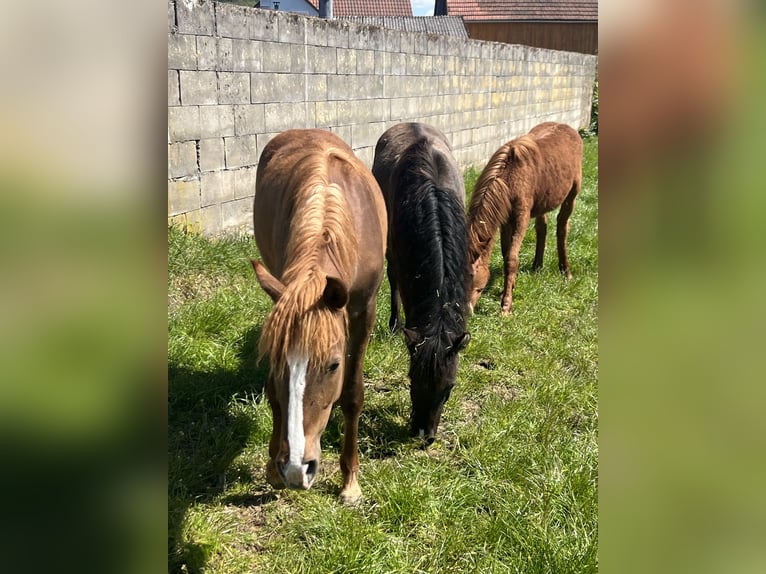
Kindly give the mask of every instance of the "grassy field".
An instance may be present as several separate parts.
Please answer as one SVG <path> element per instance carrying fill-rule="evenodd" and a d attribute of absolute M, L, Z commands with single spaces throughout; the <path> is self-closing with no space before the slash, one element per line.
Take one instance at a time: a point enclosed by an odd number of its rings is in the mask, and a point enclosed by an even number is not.
<path fill-rule="evenodd" d="M 571 220 L 570 259 L 575 278 L 567 283 L 557 271 L 554 225 L 550 225 L 543 271 L 531 274 L 535 235 L 531 228 L 523 246 L 511 318 L 499 316 L 502 262 L 497 244 L 491 260 L 493 279 L 468 324 L 473 339 L 462 356 L 457 385 L 443 413 L 437 441 L 426 450 L 406 434 L 409 405 L 407 351 L 401 338 L 388 334 L 389 292 L 386 280 L 379 294 L 377 320 L 365 361 L 365 406 L 360 423 L 361 487 L 365 498 L 358 508 L 343 507 L 337 500 L 341 479 L 338 461 L 342 418 L 336 409 L 323 437 L 323 465 L 314 487 L 308 492 L 272 491 L 263 478 L 272 416 L 262 393 L 268 366 L 256 364 L 256 343 L 272 302 L 258 286 L 248 260 L 258 254 L 252 238 L 212 242 L 176 229 L 169 229 L 169 389 L 169 571 L 174 572 L 386 573 L 519 572 L 578 573 L 598 571 L 597 548 L 598 193 L 597 138 L 588 138 L 585 145 L 584 186 Z M 478 171 L 466 172 L 467 190 L 472 190 Z"/>

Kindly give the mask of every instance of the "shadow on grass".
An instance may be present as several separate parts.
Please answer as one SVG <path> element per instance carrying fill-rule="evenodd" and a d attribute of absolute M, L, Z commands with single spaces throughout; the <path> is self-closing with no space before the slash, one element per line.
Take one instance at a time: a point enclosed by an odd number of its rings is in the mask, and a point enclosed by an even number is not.
<path fill-rule="evenodd" d="M 234 371 L 218 369 L 209 372 L 192 370 L 172 364 L 168 368 L 168 536 L 169 572 L 201 572 L 212 550 L 203 544 L 195 544 L 184 540 L 183 526 L 188 509 L 192 503 L 211 500 L 222 493 L 225 487 L 225 474 L 234 459 L 244 448 L 254 423 L 248 415 L 231 413 L 230 404 L 234 396 L 252 395 L 262 397 L 268 374 L 268 364 L 257 365 L 257 345 L 260 335 L 260 328 L 253 328 L 246 333 L 237 352 L 240 368 Z M 255 497 L 251 503 L 262 503 L 266 501 Z"/>

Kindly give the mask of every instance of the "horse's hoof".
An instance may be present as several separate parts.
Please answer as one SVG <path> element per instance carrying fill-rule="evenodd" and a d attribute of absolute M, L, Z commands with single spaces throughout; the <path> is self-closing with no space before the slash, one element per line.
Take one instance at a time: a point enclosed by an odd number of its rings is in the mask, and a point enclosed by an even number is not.
<path fill-rule="evenodd" d="M 340 494 L 340 499 L 343 504 L 349 506 L 358 506 L 362 499 L 362 495 L 361 490 L 357 484 L 344 488 Z"/>
<path fill-rule="evenodd" d="M 501 312 L 502 316 L 510 316 L 512 309 L 512 305 L 507 305 L 509 306 L 504 306 L 501 308 Z"/>

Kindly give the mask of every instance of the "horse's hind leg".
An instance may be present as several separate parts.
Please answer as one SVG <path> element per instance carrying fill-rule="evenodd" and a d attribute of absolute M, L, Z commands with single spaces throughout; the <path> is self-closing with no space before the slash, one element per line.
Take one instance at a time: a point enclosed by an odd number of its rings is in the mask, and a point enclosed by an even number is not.
<path fill-rule="evenodd" d="M 542 267 L 547 231 L 547 214 L 543 214 L 535 218 L 536 248 L 534 261 L 532 267 L 533 271 L 538 270 Z"/>
<path fill-rule="evenodd" d="M 375 319 L 375 298 L 368 303 L 365 311 L 349 315 L 350 334 L 344 383 L 340 403 L 344 418 L 343 442 L 340 462 L 343 478 L 343 485 L 340 495 L 341 501 L 348 504 L 354 504 L 360 500 L 362 495 L 358 482 L 359 463 L 358 450 L 358 424 L 364 401 L 363 368 L 363 361 L 370 335 Z"/>
<path fill-rule="evenodd" d="M 570 192 L 562 204 L 557 217 L 557 243 L 559 266 L 559 270 L 565 275 L 567 279 L 571 279 L 572 275 L 568 259 L 567 248 L 566 247 L 569 229 L 569 220 L 575 206 L 576 198 L 580 190 L 580 182 L 579 178 L 574 184 Z"/>
<path fill-rule="evenodd" d="M 401 328 L 400 309 L 400 304 L 401 304 L 397 280 L 394 272 L 392 263 L 390 259 L 388 259 L 387 270 L 387 275 L 390 287 L 391 303 L 391 310 L 389 322 L 389 328 L 391 333 L 394 333 Z"/>
<path fill-rule="evenodd" d="M 524 210 L 520 213 L 516 212 L 512 214 L 511 218 L 501 229 L 501 245 L 504 261 L 504 268 L 505 282 L 504 289 L 501 300 L 501 314 L 508 315 L 512 309 L 512 293 L 515 283 L 519 262 L 519 253 L 522 241 L 527 229 L 529 223 L 530 215 L 528 211 Z"/>

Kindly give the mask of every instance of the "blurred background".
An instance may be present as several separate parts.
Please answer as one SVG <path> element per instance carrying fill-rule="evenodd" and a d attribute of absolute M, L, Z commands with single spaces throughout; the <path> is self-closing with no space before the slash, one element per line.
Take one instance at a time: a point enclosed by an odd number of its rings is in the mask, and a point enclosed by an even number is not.
<path fill-rule="evenodd" d="M 766 195 L 762 169 L 766 155 L 764 96 L 766 61 L 763 5 L 729 0 L 627 2 L 602 0 L 599 13 L 600 139 L 600 426 L 600 488 L 599 492 L 600 566 L 607 572 L 766 572 L 766 548 L 761 541 L 766 530 L 764 399 L 763 349 L 766 342 L 766 304 L 763 297 Z"/>
<path fill-rule="evenodd" d="M 766 188 L 762 174 L 766 163 L 766 36 L 763 5 L 742 0 L 601 0 L 599 25 L 600 189 L 600 564 L 605 572 L 766 572 L 765 378 L 766 305 L 764 301 Z M 148 572 L 166 569 L 165 415 L 166 411 L 166 116 L 166 4 L 145 0 L 128 4 L 75 0 L 52 4 L 6 3 L 0 25 L 3 81 L 0 93 L 0 438 L 2 525 L 0 548 L 9 571 Z"/>

